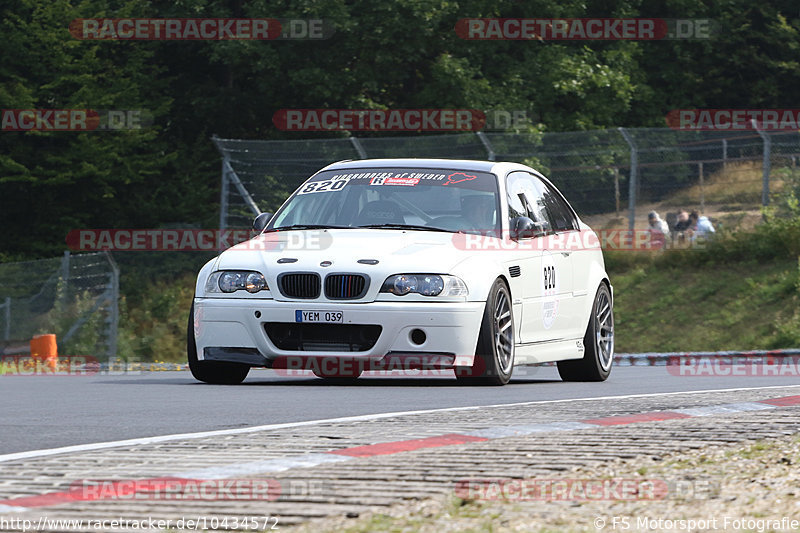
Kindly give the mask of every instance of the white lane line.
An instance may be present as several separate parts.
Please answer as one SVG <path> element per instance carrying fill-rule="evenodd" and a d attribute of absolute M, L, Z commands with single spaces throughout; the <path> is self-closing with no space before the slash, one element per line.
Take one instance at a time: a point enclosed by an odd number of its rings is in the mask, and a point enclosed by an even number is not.
<path fill-rule="evenodd" d="M 272 430 L 336 423 L 347 423 L 371 421 L 402 416 L 506 407 L 588 401 L 658 397 L 692 394 L 726 392 L 735 392 L 800 387 L 800 385 L 776 385 L 772 386 L 702 390 L 592 397 L 587 397 L 552 400 L 545 400 L 500 404 L 454 407 L 423 410 L 381 413 L 296 422 L 273 424 L 231 429 L 215 430 L 192 433 L 175 434 L 75 445 L 48 449 L 34 450 L 0 455 L 0 463 L 18 460 L 37 458 L 61 454 L 100 450 L 118 447 L 146 445 L 179 440 L 251 433 Z"/>

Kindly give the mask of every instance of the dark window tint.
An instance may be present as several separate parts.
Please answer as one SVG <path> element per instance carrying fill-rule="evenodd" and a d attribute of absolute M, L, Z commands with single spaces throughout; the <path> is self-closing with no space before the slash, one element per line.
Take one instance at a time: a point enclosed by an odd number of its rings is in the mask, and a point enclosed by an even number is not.
<path fill-rule="evenodd" d="M 544 182 L 540 182 L 543 188 L 542 200 L 547 211 L 553 229 L 558 232 L 563 231 L 568 231 L 577 229 L 577 222 L 571 209 L 560 195 L 550 186 Z"/>
<path fill-rule="evenodd" d="M 556 190 L 536 176 L 526 172 L 518 171 L 509 174 L 506 181 L 507 193 L 509 208 L 509 218 L 512 219 L 518 216 L 526 216 L 543 225 L 543 229 L 548 233 L 566 231 L 577 229 L 577 221 L 572 210 Z"/>

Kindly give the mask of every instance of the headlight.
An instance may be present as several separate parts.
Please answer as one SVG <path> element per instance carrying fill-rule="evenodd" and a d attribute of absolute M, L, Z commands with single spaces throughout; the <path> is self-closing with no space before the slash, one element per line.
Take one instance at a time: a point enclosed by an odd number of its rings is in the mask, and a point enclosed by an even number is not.
<path fill-rule="evenodd" d="M 261 273 L 256 272 L 252 272 L 247 275 L 245 282 L 245 289 L 251 293 L 255 293 L 267 287 L 266 281 L 264 277 Z"/>
<path fill-rule="evenodd" d="M 458 277 L 446 275 L 424 274 L 399 274 L 388 277 L 382 287 L 380 292 L 386 292 L 401 296 L 411 293 L 416 293 L 425 296 L 464 296 L 468 295 L 468 290 L 464 282 Z"/>
<path fill-rule="evenodd" d="M 268 286 L 266 280 L 262 274 L 258 272 L 248 271 L 221 271 L 212 273 L 209 277 L 206 284 L 206 292 L 211 293 L 232 293 L 238 290 L 246 290 L 251 293 L 256 293 L 262 290 L 268 290 Z"/>
<path fill-rule="evenodd" d="M 411 275 L 400 275 L 394 277 L 390 287 L 387 287 L 388 291 L 398 295 L 404 295 L 410 292 L 416 292 L 417 288 L 417 280 L 415 276 Z"/>
<path fill-rule="evenodd" d="M 218 285 L 222 292 L 229 293 L 235 292 L 236 290 L 245 288 L 245 273 L 241 272 L 224 272 L 219 279 Z"/>

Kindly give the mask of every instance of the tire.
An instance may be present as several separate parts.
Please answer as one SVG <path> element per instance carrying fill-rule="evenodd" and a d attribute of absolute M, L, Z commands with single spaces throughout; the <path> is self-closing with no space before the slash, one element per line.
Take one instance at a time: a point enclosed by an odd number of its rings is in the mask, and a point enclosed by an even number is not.
<path fill-rule="evenodd" d="M 505 385 L 510 379 L 513 371 L 514 355 L 514 326 L 510 291 L 504 281 L 498 278 L 490 290 L 487 300 L 477 342 L 474 361 L 472 367 L 456 367 L 455 372 L 457 379 L 464 384 L 479 385 Z"/>
<path fill-rule="evenodd" d="M 596 382 L 605 381 L 610 374 L 613 362 L 614 348 L 614 322 L 613 309 L 610 291 L 606 283 L 601 283 L 594 298 L 591 315 L 584 338 L 585 353 L 582 359 L 559 361 L 557 365 L 559 373 L 563 381 L 577 381 Z"/>
<path fill-rule="evenodd" d="M 189 316 L 187 331 L 187 353 L 190 370 L 194 378 L 205 383 L 214 384 L 232 385 L 239 384 L 245 379 L 249 372 L 250 366 L 237 363 L 230 363 L 215 361 L 200 361 L 197 357 L 197 351 L 193 325 L 194 319 L 194 311 L 193 304 Z"/>

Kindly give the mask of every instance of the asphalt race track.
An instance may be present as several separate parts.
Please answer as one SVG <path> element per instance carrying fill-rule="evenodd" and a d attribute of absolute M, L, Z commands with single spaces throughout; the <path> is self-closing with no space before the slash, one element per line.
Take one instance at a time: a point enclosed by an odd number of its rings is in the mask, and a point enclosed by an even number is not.
<path fill-rule="evenodd" d="M 134 375 L 56 376 L 1 376 L 4 404 L 0 435 L 0 517 L 15 531 L 29 524 L 38 530 L 88 533 L 105 527 L 92 524 L 120 519 L 144 529 L 195 529 L 184 521 L 244 530 L 269 528 L 307 524 L 311 531 L 339 531 L 339 521 L 373 513 L 412 512 L 407 505 L 446 506 L 466 479 L 569 479 L 569 475 L 597 477 L 621 461 L 640 458 L 652 461 L 697 450 L 768 439 L 795 439 L 800 432 L 800 387 L 793 364 L 783 376 L 763 376 L 765 367 L 746 376 L 749 365 L 714 366 L 714 378 L 679 375 L 677 366 L 619 366 L 606 383 L 563 383 L 553 367 L 532 367 L 506 387 L 460 387 L 454 378 L 367 377 L 345 387 L 314 378 L 281 377 L 268 370 L 255 371 L 242 386 L 210 386 L 196 383 L 187 372 L 147 372 Z M 675 477 L 663 503 L 668 506 L 684 497 L 677 486 L 692 479 Z M 592 527 L 590 518 L 608 514 L 605 500 L 600 511 L 585 512 L 583 531 Z M 562 509 L 561 502 L 535 508 L 552 515 Z M 706 485 L 723 489 L 728 478 L 711 477 Z"/>
<path fill-rule="evenodd" d="M 267 369 L 252 370 L 246 381 L 239 386 L 216 386 L 199 383 L 187 372 L 145 372 L 129 375 L 57 376 L 0 376 L 3 404 L 0 420 L 0 454 L 126 439 L 373 414 L 570 399 L 657 394 L 678 392 L 765 388 L 800 384 L 796 376 L 681 376 L 663 366 L 622 366 L 614 369 L 609 380 L 603 383 L 567 383 L 560 380 L 555 367 L 515 368 L 515 375 L 525 374 L 504 387 L 469 387 L 459 385 L 453 377 L 363 377 L 352 385 L 335 385 L 313 377 L 282 377 Z M 605 415 L 600 407 L 596 416 Z"/>

